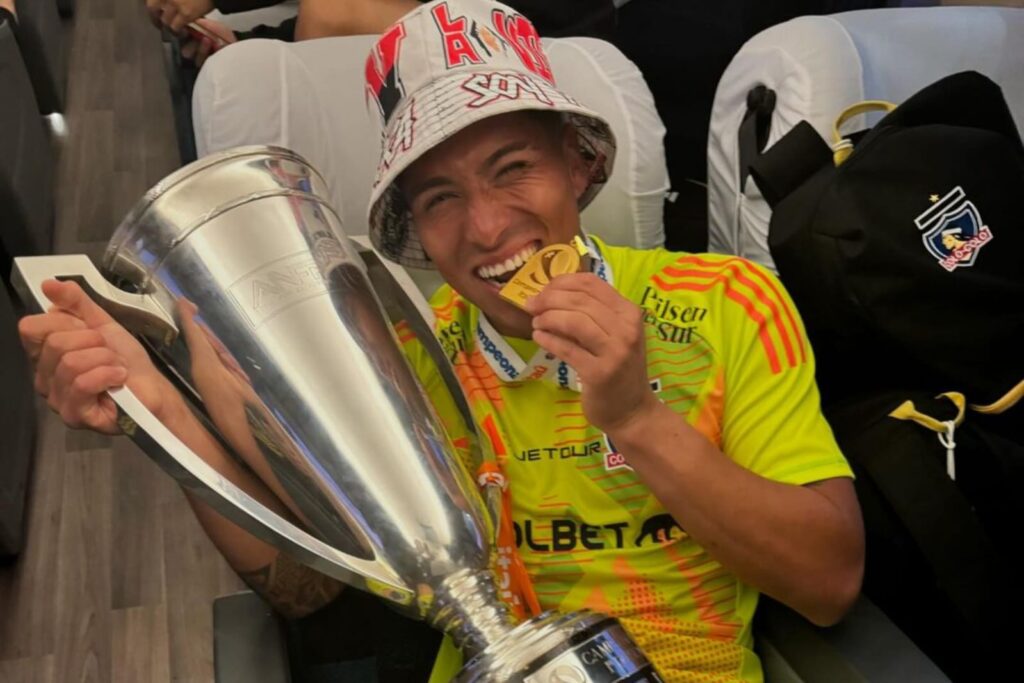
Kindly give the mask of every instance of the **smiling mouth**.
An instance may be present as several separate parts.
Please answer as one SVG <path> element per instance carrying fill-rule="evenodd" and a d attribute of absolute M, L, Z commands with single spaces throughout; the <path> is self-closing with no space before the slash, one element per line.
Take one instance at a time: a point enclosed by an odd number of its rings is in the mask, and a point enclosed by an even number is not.
<path fill-rule="evenodd" d="M 502 262 L 478 267 L 474 272 L 479 277 L 494 286 L 500 287 L 508 282 L 514 275 L 540 248 L 540 241 L 534 241 L 524 247 L 511 257 Z"/>

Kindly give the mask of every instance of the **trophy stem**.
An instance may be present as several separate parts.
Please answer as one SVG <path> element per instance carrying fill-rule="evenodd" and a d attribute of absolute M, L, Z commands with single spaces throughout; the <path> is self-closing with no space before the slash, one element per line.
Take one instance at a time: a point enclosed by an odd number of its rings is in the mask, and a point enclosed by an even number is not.
<path fill-rule="evenodd" d="M 429 621 L 437 628 L 448 634 L 468 658 L 482 651 L 508 634 L 516 627 L 516 621 L 498 595 L 491 572 L 487 570 L 463 569 L 447 577 L 435 594 L 434 606 Z"/>

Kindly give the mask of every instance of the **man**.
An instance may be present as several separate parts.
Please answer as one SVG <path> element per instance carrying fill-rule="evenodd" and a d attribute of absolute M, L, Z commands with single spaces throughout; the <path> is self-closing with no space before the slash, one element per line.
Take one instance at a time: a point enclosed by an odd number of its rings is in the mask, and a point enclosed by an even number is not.
<path fill-rule="evenodd" d="M 602 118 L 557 90 L 535 30 L 511 9 L 483 0 L 451 0 L 424 5 L 384 33 L 367 62 L 367 95 L 385 122 L 382 152 L 369 210 L 371 239 L 383 255 L 407 266 L 436 268 L 448 283 L 432 298 L 438 333 L 469 401 L 485 453 L 508 482 L 512 526 L 508 546 L 517 548 L 530 580 L 521 593 L 544 609 L 592 608 L 618 616 L 668 681 L 762 679 L 749 630 L 759 591 L 772 595 L 820 625 L 835 623 L 858 595 L 863 561 L 862 528 L 848 469 L 820 413 L 812 356 L 793 305 L 774 277 L 739 258 L 614 248 L 582 233 L 579 213 L 611 173 L 615 152 L 613 134 Z M 230 460 L 147 359 L 141 347 L 72 284 L 50 282 L 44 289 L 56 306 L 49 314 L 24 318 L 20 333 L 36 367 L 36 387 L 70 426 L 116 433 L 115 410 L 101 392 L 125 382 L 179 437 L 217 469 L 279 512 L 284 508 L 268 486 Z M 196 502 L 197 516 L 232 565 L 285 614 L 306 614 L 338 596 L 339 586 L 277 553 Z M 586 238 L 585 271 L 557 277 L 521 310 L 498 295 L 503 282 L 538 249 Z M 421 348 L 400 329 L 407 353 L 457 443 L 464 427 Z M 434 678 L 445 681 L 459 664 L 443 656 Z M 180 311 L 187 332 L 191 312 Z"/>

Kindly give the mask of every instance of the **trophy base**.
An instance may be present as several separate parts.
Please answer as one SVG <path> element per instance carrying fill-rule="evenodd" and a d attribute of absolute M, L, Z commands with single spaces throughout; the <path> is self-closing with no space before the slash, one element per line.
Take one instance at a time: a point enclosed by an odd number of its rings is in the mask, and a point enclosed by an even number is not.
<path fill-rule="evenodd" d="M 453 680 L 457 683 L 489 683 L 493 682 L 530 683 L 663 683 L 663 679 L 615 618 L 593 612 L 581 611 L 566 615 L 548 612 L 521 624 L 472 658 Z"/>

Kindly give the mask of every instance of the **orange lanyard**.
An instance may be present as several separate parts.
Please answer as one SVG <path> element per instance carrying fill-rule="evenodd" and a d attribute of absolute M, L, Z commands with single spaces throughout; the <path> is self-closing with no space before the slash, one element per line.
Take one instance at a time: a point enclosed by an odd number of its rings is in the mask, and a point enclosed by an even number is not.
<path fill-rule="evenodd" d="M 497 524 L 497 549 L 495 570 L 499 594 L 519 620 L 541 614 L 541 609 L 529 576 L 516 547 L 512 516 L 512 503 L 507 479 L 496 461 L 492 458 L 485 459 L 478 469 L 478 483 L 485 497 L 500 494 L 500 503 Z M 488 415 L 483 421 L 482 425 L 490 440 L 493 454 L 503 454 L 505 449 L 498 435 L 492 416 Z"/>

